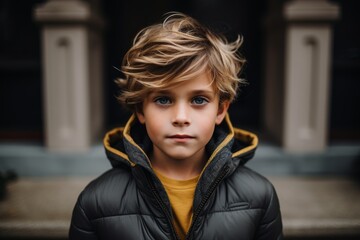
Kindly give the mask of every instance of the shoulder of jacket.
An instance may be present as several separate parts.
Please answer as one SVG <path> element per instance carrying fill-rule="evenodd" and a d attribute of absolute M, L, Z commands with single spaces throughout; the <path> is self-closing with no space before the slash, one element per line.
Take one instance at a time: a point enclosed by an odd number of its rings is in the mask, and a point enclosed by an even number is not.
<path fill-rule="evenodd" d="M 236 191 L 240 191 L 240 194 L 250 202 L 251 202 L 252 206 L 253 207 L 266 208 L 268 204 L 276 193 L 272 183 L 264 176 L 249 168 L 244 166 L 239 166 L 233 173 L 226 181 L 229 183 L 225 185 L 232 186 Z"/>
<path fill-rule="evenodd" d="M 102 212 L 102 208 L 107 207 L 118 204 L 118 202 L 125 194 L 129 194 L 125 190 L 131 185 L 135 183 L 130 172 L 120 168 L 113 168 L 104 173 L 100 176 L 89 183 L 80 194 L 78 200 L 78 204 L 86 213 L 90 218 L 95 218 L 101 214 L 97 210 Z"/>
<path fill-rule="evenodd" d="M 123 181 L 125 182 L 121 182 L 120 186 L 121 184 L 131 180 L 132 177 L 131 172 L 125 169 L 121 168 L 112 168 L 102 174 L 93 180 L 85 187 L 83 192 L 89 192 L 90 190 L 91 194 L 101 189 L 106 186 L 107 187 L 115 186 L 119 187 L 119 185 L 118 181 Z"/>
<path fill-rule="evenodd" d="M 230 177 L 234 179 L 233 180 L 237 182 L 239 181 L 241 180 L 241 183 L 239 182 L 240 184 L 243 183 L 243 181 L 248 181 L 252 184 L 257 185 L 260 187 L 262 185 L 266 187 L 272 187 L 272 184 L 266 177 L 259 173 L 245 166 L 239 166 L 233 173 Z"/>

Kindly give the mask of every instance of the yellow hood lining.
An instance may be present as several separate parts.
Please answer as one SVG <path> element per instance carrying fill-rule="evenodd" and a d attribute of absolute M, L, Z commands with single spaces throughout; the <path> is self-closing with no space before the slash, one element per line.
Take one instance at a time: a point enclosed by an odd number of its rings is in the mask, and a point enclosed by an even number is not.
<path fill-rule="evenodd" d="M 136 164 L 131 161 L 128 156 L 128 155 L 112 147 L 111 147 L 110 143 L 111 139 L 111 136 L 118 134 L 120 132 L 124 132 L 124 128 L 122 127 L 118 128 L 116 128 L 108 132 L 105 136 L 103 140 L 103 143 L 106 149 L 107 150 L 121 157 L 127 161 L 128 161 L 131 166 L 134 167 Z"/>
<path fill-rule="evenodd" d="M 204 170 L 212 160 L 219 151 L 225 146 L 226 146 L 233 137 L 241 141 L 249 144 L 249 146 L 243 148 L 236 152 L 232 154 L 232 157 L 236 157 L 241 155 L 256 148 L 258 144 L 258 139 L 256 135 L 250 132 L 240 129 L 235 128 L 233 127 L 229 117 L 228 112 L 225 117 L 226 124 L 227 124 L 229 129 L 229 133 L 226 137 L 217 147 L 211 155 L 200 175 L 201 175 Z M 135 146 L 147 157 L 147 155 L 136 143 L 130 135 L 130 129 L 135 120 L 136 116 L 133 114 L 130 118 L 126 124 L 124 128 L 116 128 L 108 132 L 105 136 L 103 142 L 106 149 L 111 152 L 123 158 L 129 162 L 131 166 L 137 165 L 129 159 L 128 155 L 110 146 L 111 136 L 115 135 L 122 131 L 123 137 L 129 141 L 129 142 Z M 150 166 L 152 162 L 148 159 Z"/>
<path fill-rule="evenodd" d="M 232 157 L 236 157 L 241 155 L 245 153 L 253 150 L 257 147 L 258 143 L 258 137 L 254 134 L 245 130 L 235 128 L 234 131 L 235 135 L 234 136 L 235 138 L 241 140 L 239 141 L 245 142 L 249 144 L 250 145 L 246 147 L 241 149 L 238 151 L 233 153 L 232 156 Z"/>

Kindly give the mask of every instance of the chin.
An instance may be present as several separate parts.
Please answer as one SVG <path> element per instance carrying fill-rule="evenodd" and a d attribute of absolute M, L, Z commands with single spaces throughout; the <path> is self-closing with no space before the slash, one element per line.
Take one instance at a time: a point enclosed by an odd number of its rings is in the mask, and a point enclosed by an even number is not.
<path fill-rule="evenodd" d="M 178 161 L 186 160 L 186 159 L 190 158 L 190 156 L 184 155 L 170 155 L 170 159 L 171 158 Z"/>
<path fill-rule="evenodd" d="M 175 160 L 181 161 L 184 160 L 188 159 L 192 157 L 192 155 L 190 154 L 178 153 L 180 154 L 169 154 L 169 157 Z"/>

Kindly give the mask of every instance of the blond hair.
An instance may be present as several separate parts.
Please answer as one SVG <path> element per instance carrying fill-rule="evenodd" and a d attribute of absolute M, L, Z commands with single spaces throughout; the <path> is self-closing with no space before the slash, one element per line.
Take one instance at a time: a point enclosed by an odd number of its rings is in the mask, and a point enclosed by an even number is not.
<path fill-rule="evenodd" d="M 239 35 L 235 41 L 230 43 L 223 37 L 214 33 L 194 19 L 182 13 L 172 13 L 160 24 L 153 25 L 143 29 L 136 36 L 131 47 L 124 57 L 122 67 L 125 78 L 115 80 L 122 90 L 118 97 L 119 101 L 133 110 L 138 110 L 145 97 L 152 91 L 162 89 L 170 88 L 185 81 L 192 79 L 205 71 L 209 71 L 211 75 L 214 87 L 219 94 L 220 101 L 228 100 L 232 102 L 236 95 L 239 83 L 244 81 L 238 77 L 238 75 L 245 61 L 237 52 L 242 42 L 242 38 Z"/>

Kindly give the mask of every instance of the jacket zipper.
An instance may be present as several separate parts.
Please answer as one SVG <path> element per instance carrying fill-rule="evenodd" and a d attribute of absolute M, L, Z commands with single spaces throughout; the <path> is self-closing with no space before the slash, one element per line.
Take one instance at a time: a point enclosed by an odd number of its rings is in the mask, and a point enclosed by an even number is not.
<path fill-rule="evenodd" d="M 178 234 L 177 233 L 173 224 L 172 218 L 167 208 L 159 195 L 155 186 L 151 179 L 150 179 L 148 175 L 146 175 L 148 181 L 151 187 L 151 189 L 159 206 L 160 206 L 164 213 L 167 220 L 168 220 L 171 230 L 172 233 L 175 240 L 179 240 Z"/>
<path fill-rule="evenodd" d="M 194 232 L 194 226 L 198 218 L 200 213 L 211 196 L 215 190 L 222 180 L 227 174 L 229 171 L 230 167 L 228 166 L 226 166 L 222 172 L 221 172 L 210 186 L 209 189 L 204 197 L 200 203 L 196 211 L 193 216 L 193 220 L 185 239 L 188 240 L 190 240 L 190 235 L 191 237 L 193 230 Z"/>

